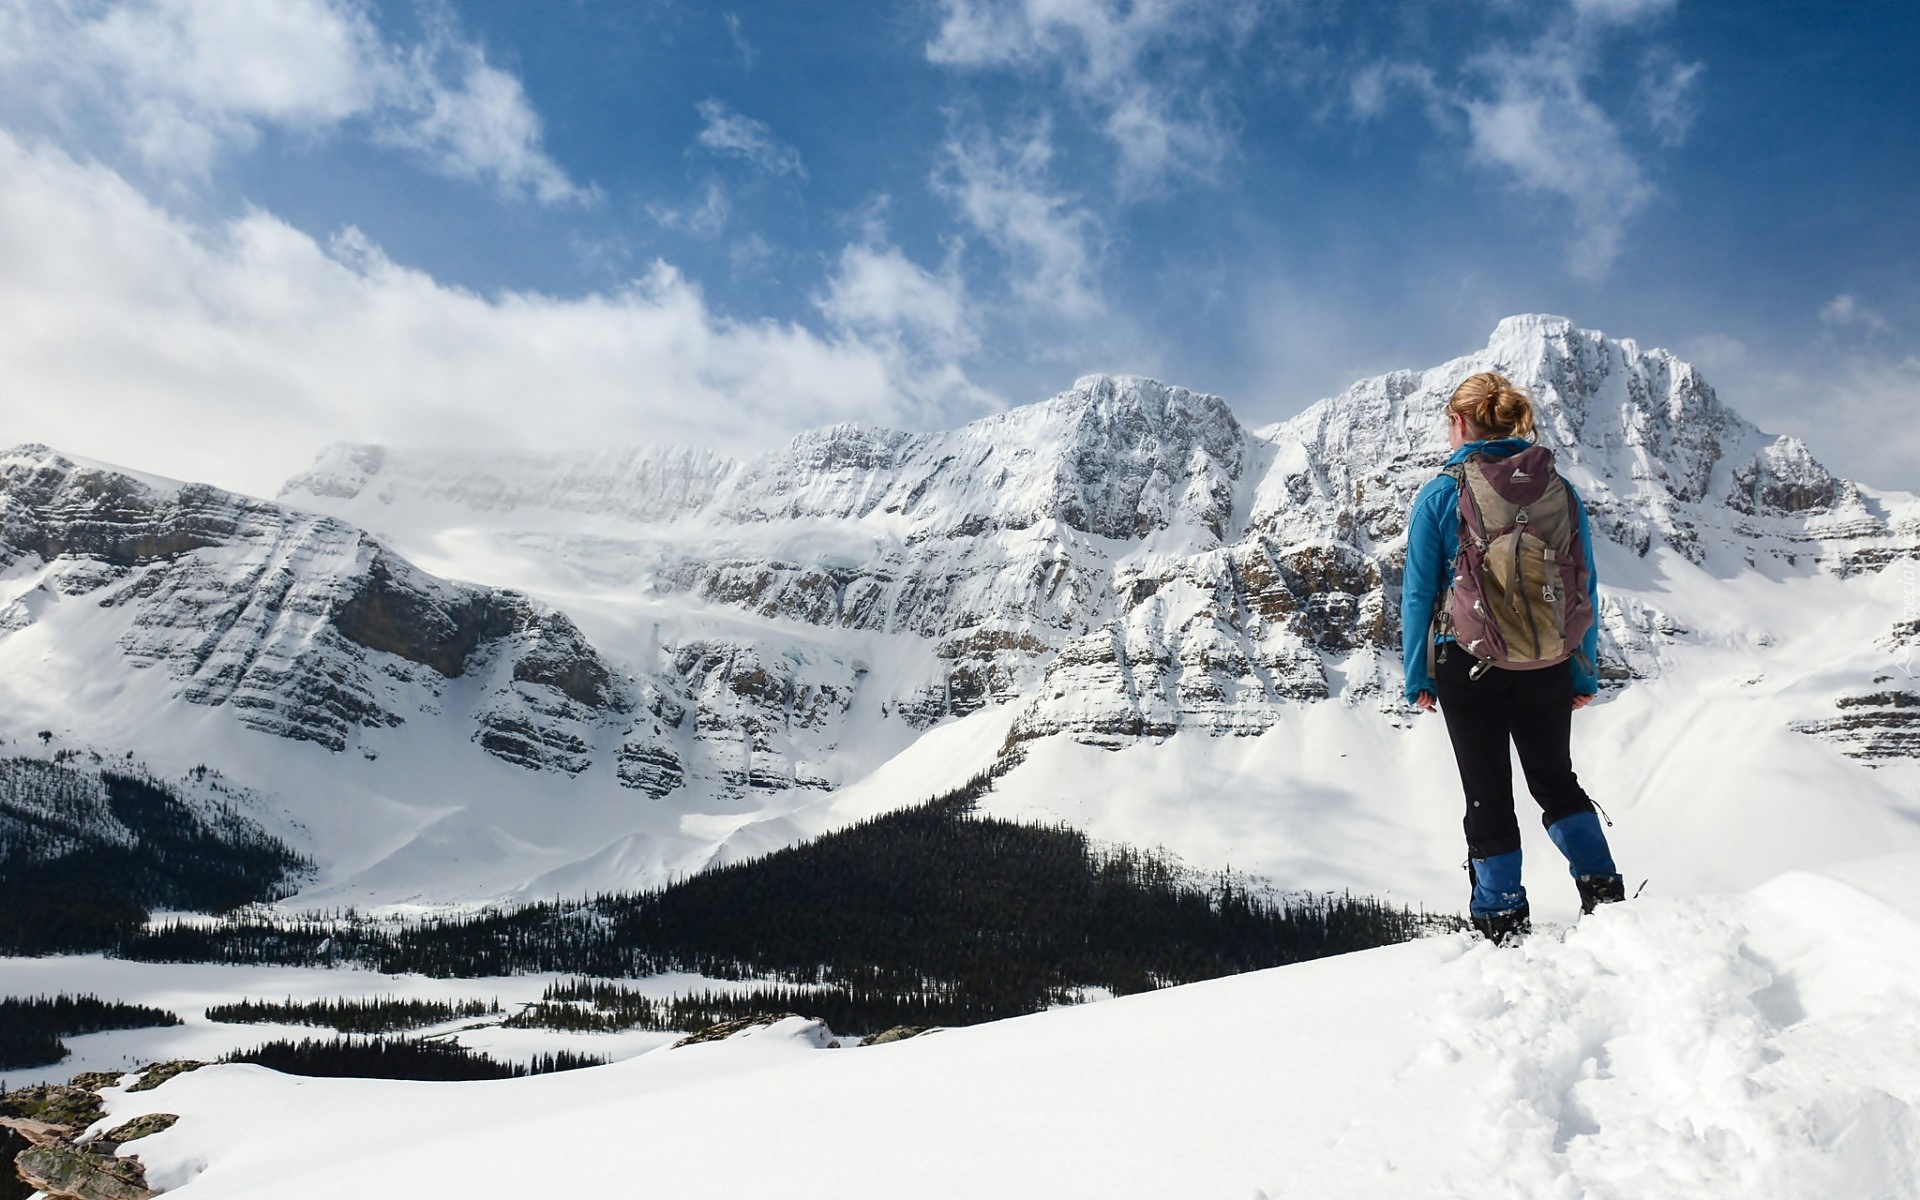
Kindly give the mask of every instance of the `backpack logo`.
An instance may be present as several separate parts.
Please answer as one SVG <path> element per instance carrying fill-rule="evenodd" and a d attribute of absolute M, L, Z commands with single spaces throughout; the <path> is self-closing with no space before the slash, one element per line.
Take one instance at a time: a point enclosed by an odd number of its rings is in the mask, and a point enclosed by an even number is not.
<path fill-rule="evenodd" d="M 1516 482 L 1530 482 L 1532 477 L 1529 473 L 1519 470 L 1514 470 L 1511 475 L 1511 479 Z"/>

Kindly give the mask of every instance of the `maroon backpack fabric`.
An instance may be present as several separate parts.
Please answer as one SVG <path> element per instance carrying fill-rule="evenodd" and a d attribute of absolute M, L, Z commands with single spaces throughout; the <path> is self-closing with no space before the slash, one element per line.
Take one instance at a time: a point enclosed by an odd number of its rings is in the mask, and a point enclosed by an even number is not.
<path fill-rule="evenodd" d="M 1554 666 L 1573 656 L 1595 617 L 1589 599 L 1589 574 L 1572 492 L 1554 468 L 1552 452 L 1538 445 L 1508 457 L 1493 458 L 1477 453 L 1445 471 L 1456 480 L 1460 521 L 1459 545 L 1450 588 L 1436 609 L 1434 634 L 1451 634 L 1461 648 L 1478 660 L 1471 674 L 1476 678 L 1489 668 L 1532 669 Z"/>

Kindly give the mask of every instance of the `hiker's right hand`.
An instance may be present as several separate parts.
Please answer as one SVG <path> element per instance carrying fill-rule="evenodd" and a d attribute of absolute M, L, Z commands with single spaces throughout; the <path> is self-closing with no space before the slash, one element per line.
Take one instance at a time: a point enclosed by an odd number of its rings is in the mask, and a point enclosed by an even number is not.
<path fill-rule="evenodd" d="M 1433 693 L 1429 691 L 1423 690 L 1416 693 L 1415 704 L 1421 711 L 1430 713 L 1436 710 L 1436 702 Z"/>

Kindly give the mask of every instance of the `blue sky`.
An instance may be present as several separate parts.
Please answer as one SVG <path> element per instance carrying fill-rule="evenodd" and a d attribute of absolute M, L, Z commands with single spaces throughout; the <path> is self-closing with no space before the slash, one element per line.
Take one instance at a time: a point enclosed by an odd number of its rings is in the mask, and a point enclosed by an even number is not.
<path fill-rule="evenodd" d="M 566 447 L 652 440 L 701 441 L 742 453 L 829 420 L 937 428 L 1055 393 L 1087 371 L 1138 372 L 1224 395 L 1247 423 L 1276 421 L 1366 373 L 1434 364 L 1478 347 L 1502 315 L 1545 310 L 1694 359 L 1735 406 L 1864 481 L 1920 491 L 1920 84 L 1920 6 L 1620 0 L 938 0 L 704 5 L 657 0 L 0 0 L 0 416 L 9 442 L 38 437 L 70 451 L 264 492 L 334 439 Z"/>

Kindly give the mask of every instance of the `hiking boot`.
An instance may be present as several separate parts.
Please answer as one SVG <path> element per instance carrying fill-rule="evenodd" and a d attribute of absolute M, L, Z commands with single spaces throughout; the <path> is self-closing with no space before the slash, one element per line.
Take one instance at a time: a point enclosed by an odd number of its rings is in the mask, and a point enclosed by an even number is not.
<path fill-rule="evenodd" d="M 1523 905 L 1519 908 L 1508 912 L 1472 916 L 1471 920 L 1474 928 L 1495 945 L 1506 946 L 1515 944 L 1531 931 L 1529 906 Z"/>
<path fill-rule="evenodd" d="M 1580 897 L 1582 914 L 1591 914 L 1598 905 L 1622 902 L 1626 899 L 1623 877 L 1617 874 L 1609 875 L 1590 875 L 1576 876 L 1575 881 Z"/>

